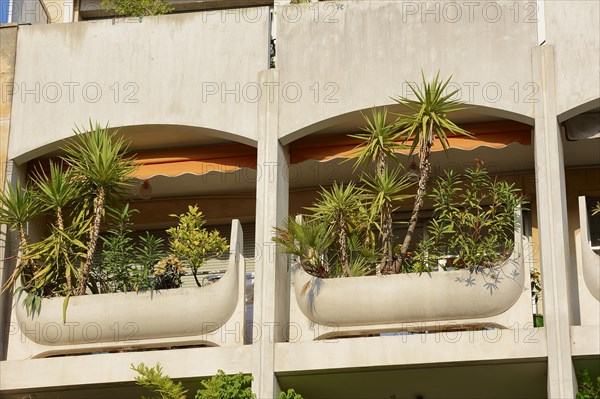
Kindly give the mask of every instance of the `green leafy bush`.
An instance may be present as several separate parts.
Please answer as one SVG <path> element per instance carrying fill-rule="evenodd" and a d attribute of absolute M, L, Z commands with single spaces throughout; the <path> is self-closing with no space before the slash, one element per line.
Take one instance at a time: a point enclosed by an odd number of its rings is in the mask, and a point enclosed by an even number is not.
<path fill-rule="evenodd" d="M 203 389 L 198 390 L 195 399 L 221 399 L 225 398 L 232 399 L 254 399 L 255 397 L 251 390 L 252 376 L 241 373 L 230 375 L 225 374 L 222 370 L 218 370 L 218 374 L 207 380 L 202 381 Z"/>
<path fill-rule="evenodd" d="M 198 286 L 202 286 L 197 277 L 197 271 L 204 263 L 207 258 L 221 255 L 229 248 L 225 239 L 220 236 L 219 232 L 215 230 L 209 231 L 204 228 L 205 221 L 201 211 L 195 206 L 188 206 L 188 212 L 178 215 L 170 215 L 178 219 L 178 225 L 167 230 L 169 237 L 170 248 L 174 255 L 183 260 L 187 260 L 191 268 L 195 280 Z"/>
<path fill-rule="evenodd" d="M 591 377 L 587 369 L 577 373 L 578 391 L 576 395 L 576 399 L 600 399 L 600 376 L 596 378 L 596 381 L 594 382 Z"/>
<path fill-rule="evenodd" d="M 433 200 L 434 206 L 433 217 L 428 226 L 428 237 L 421 241 L 409 263 L 412 271 L 420 272 L 429 271 L 432 265 L 437 265 L 439 260 L 446 259 L 446 267 L 477 269 L 475 268 L 490 268 L 505 260 L 513 252 L 515 213 L 516 209 L 524 204 L 524 200 L 515 186 L 506 182 L 492 179 L 485 168 L 479 166 L 470 168 L 460 175 L 450 170 L 437 180 L 429 197 Z"/>
<path fill-rule="evenodd" d="M 102 238 L 103 245 L 99 260 L 92 270 L 93 279 L 98 287 L 98 291 L 102 293 L 141 291 L 160 289 L 177 288 L 181 286 L 181 277 L 184 273 L 181 262 L 177 263 L 171 257 L 167 258 L 164 240 L 148 233 L 140 238 L 138 244 L 133 241 L 130 219 L 134 211 L 126 204 L 121 210 L 112 210 L 112 226 Z"/>
<path fill-rule="evenodd" d="M 181 382 L 175 383 L 167 376 L 163 375 L 163 371 L 161 365 L 159 364 L 152 368 L 145 366 L 143 362 L 137 366 L 131 365 L 131 368 L 139 374 L 134 378 L 137 384 L 150 390 L 158 394 L 160 399 L 185 399 L 187 391 L 183 386 Z M 143 395 L 141 399 L 147 399 Z"/>
<path fill-rule="evenodd" d="M 250 375 L 239 373 L 232 375 L 225 374 L 223 370 L 218 370 L 216 375 L 201 382 L 203 388 L 199 389 L 195 395 L 195 399 L 254 399 L 257 397 L 252 393 L 251 386 L 254 377 Z M 131 368 L 139 374 L 135 379 L 138 385 L 145 387 L 158 394 L 160 399 L 185 399 L 188 391 L 184 389 L 182 383 L 174 383 L 170 377 L 163 375 L 162 367 L 158 364 L 152 368 L 147 367 L 142 363 L 137 366 L 131 365 Z M 301 395 L 297 393 L 292 389 L 287 390 L 289 391 L 281 392 L 279 398 L 282 399 L 303 399 Z"/>

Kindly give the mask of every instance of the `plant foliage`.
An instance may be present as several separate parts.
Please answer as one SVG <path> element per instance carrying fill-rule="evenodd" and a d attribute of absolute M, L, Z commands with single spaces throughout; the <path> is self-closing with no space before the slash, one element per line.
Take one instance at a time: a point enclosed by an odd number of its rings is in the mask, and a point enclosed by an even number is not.
<path fill-rule="evenodd" d="M 198 399 L 222 399 L 226 398 L 231 399 L 254 399 L 255 397 L 251 390 L 252 376 L 241 373 L 230 375 L 225 374 L 222 370 L 218 370 L 217 374 L 209 379 L 205 380 L 201 382 L 203 388 L 197 391 L 195 398 Z"/>
<path fill-rule="evenodd" d="M 161 365 L 159 364 L 152 368 L 145 366 L 143 362 L 137 366 L 131 365 L 132 370 L 136 371 L 139 374 L 134 378 L 137 384 L 150 390 L 157 394 L 159 399 L 185 399 L 187 391 L 183 386 L 181 382 L 175 383 L 167 376 L 163 375 L 163 371 Z M 147 399 L 143 395 L 141 399 Z"/>
<path fill-rule="evenodd" d="M 586 369 L 577 373 L 578 391 L 576 395 L 576 399 L 600 399 L 600 376 L 594 381 L 590 375 L 588 370 Z"/>
<path fill-rule="evenodd" d="M 167 14 L 173 11 L 170 1 L 166 0 L 102 0 L 101 7 L 114 11 L 117 15 L 125 17 L 137 17 L 161 15 Z"/>
<path fill-rule="evenodd" d="M 467 168 L 462 175 L 449 170 L 437 180 L 430 196 L 434 204 L 434 213 L 428 227 L 428 237 L 419 243 L 415 256 L 407 263 L 411 265 L 414 271 L 428 271 L 431 264 L 436 265 L 439 260 L 446 259 L 446 265 L 458 268 L 467 268 L 474 270 L 481 267 L 490 268 L 505 260 L 513 252 L 514 236 L 515 211 L 525 203 L 519 191 L 513 184 L 491 178 L 485 168 L 480 165 L 473 168 Z"/>
<path fill-rule="evenodd" d="M 216 375 L 201 382 L 203 388 L 199 389 L 194 397 L 197 399 L 255 399 L 256 397 L 251 390 L 251 384 L 254 378 L 250 375 L 239 373 L 230 376 L 219 369 Z M 135 378 L 137 384 L 141 386 L 145 387 L 159 395 L 158 399 L 185 399 L 188 391 L 184 389 L 182 383 L 174 383 L 170 377 L 164 375 L 161 365 L 159 364 L 152 368 L 147 367 L 142 363 L 137 366 L 131 365 L 132 370 L 136 371 L 139 374 Z M 279 399 L 302 399 L 301 395 L 297 393 L 291 388 L 286 391 L 280 393 Z"/>
<path fill-rule="evenodd" d="M 188 212 L 178 215 L 170 215 L 178 219 L 178 225 L 167 230 L 170 247 L 174 255 L 189 262 L 195 280 L 198 286 L 201 285 L 197 277 L 197 271 L 204 263 L 207 258 L 221 255 L 229 248 L 225 239 L 220 236 L 219 232 L 215 230 L 209 231 L 204 228 L 205 221 L 201 211 L 195 206 L 188 206 Z"/>
<path fill-rule="evenodd" d="M 418 178 L 417 191 L 411 216 L 406 234 L 400 250 L 400 268 L 405 259 L 418 221 L 419 213 L 422 208 L 430 175 L 430 153 L 435 140 L 439 141 L 445 150 L 449 149 L 448 135 L 463 135 L 470 136 L 470 134 L 450 120 L 448 115 L 465 108 L 462 102 L 454 99 L 459 90 L 447 90 L 450 82 L 451 77 L 444 81 L 439 78 L 439 71 L 432 81 L 428 83 L 422 71 L 422 87 L 407 83 L 416 99 L 401 96 L 395 99 L 397 103 L 410 111 L 406 114 L 399 114 L 397 122 L 398 128 L 402 129 L 401 135 L 404 142 L 411 141 L 409 155 L 416 153 L 419 161 L 418 168 Z"/>

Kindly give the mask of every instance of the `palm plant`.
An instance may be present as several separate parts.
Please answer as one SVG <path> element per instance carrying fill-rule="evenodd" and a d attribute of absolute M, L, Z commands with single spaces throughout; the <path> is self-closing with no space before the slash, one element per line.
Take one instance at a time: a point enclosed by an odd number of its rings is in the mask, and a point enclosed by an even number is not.
<path fill-rule="evenodd" d="M 389 160 L 397 161 L 396 153 L 400 150 L 406 147 L 400 143 L 401 135 L 395 122 L 389 123 L 387 107 L 381 110 L 375 109 L 372 110 L 372 119 L 367 116 L 363 115 L 366 125 L 360 129 L 366 132 L 348 136 L 361 140 L 361 142 L 356 148 L 355 164 L 354 168 L 355 170 L 359 167 L 365 168 L 375 161 L 377 171 L 381 173 Z"/>
<path fill-rule="evenodd" d="M 284 228 L 276 228 L 276 237 L 272 239 L 280 245 L 283 251 L 287 254 L 297 257 L 300 265 L 310 274 L 318 277 L 325 278 L 330 276 L 330 260 L 328 257 L 328 253 L 335 240 L 334 236 L 330 234 L 328 225 L 324 223 L 314 221 L 309 218 L 300 222 L 296 220 L 292 215 L 284 221 Z"/>
<path fill-rule="evenodd" d="M 416 227 L 420 210 L 422 207 L 430 174 L 430 160 L 431 148 L 437 138 L 445 151 L 449 148 L 448 135 L 462 135 L 471 136 L 468 132 L 458 126 L 448 118 L 448 114 L 464 109 L 464 104 L 460 101 L 451 99 L 457 94 L 458 90 L 447 91 L 451 77 L 444 81 L 440 80 L 438 72 L 432 82 L 427 82 L 422 72 L 422 88 L 407 82 L 417 100 L 401 97 L 393 99 L 399 104 L 407 108 L 410 113 L 406 115 L 398 115 L 398 128 L 402 129 L 402 141 L 412 141 L 409 152 L 409 156 L 414 154 L 418 150 L 419 167 L 418 174 L 418 186 L 414 204 L 406 235 L 400 250 L 400 268 L 404 261 Z"/>
<path fill-rule="evenodd" d="M 48 175 L 36 170 L 33 180 L 36 186 L 37 190 L 35 194 L 44 208 L 54 211 L 55 215 L 55 227 L 58 231 L 53 235 L 61 247 L 61 251 L 64 255 L 68 252 L 66 247 L 67 243 L 64 240 L 65 228 L 63 210 L 81 196 L 81 185 L 70 170 L 65 171 L 60 163 L 51 162 Z M 65 271 L 66 279 L 66 289 L 69 294 L 72 292 L 72 276 L 74 271 L 67 262 Z"/>
<path fill-rule="evenodd" d="M 11 276 L 7 281 L 3 289 L 5 289 L 14 283 L 23 271 L 31 276 L 35 273 L 36 269 L 35 263 L 29 255 L 29 244 L 26 229 L 26 224 L 33 219 L 42 213 L 43 210 L 35 196 L 33 196 L 30 188 L 24 187 L 18 181 L 15 186 L 7 185 L 6 190 L 0 193 L 0 224 L 6 224 L 9 230 L 18 232 L 18 242 L 21 253 L 20 261 Z"/>
<path fill-rule="evenodd" d="M 377 173 L 371 177 L 368 176 L 362 180 L 365 184 L 364 192 L 368 203 L 371 203 L 371 217 L 373 218 L 379 215 L 380 220 L 377 226 L 381 234 L 381 241 L 382 257 L 379 268 L 384 274 L 392 272 L 394 264 L 393 241 L 393 224 L 392 213 L 398 208 L 393 205 L 403 200 L 412 197 L 412 195 L 401 193 L 413 185 L 407 174 L 401 174 L 401 169 L 396 168 L 391 171 L 386 167 L 382 171 Z"/>
<path fill-rule="evenodd" d="M 123 139 L 117 136 L 117 131 L 109 131 L 108 126 L 103 127 L 90 121 L 89 129 L 86 133 L 78 128 L 74 130 L 77 139 L 65 148 L 66 155 L 63 159 L 67 163 L 76 179 L 80 179 L 83 192 L 91 199 L 92 219 L 87 241 L 87 252 L 85 260 L 81 265 L 78 286 L 76 290 L 76 295 L 85 295 L 90 267 L 95 253 L 105 206 L 106 200 L 122 193 L 131 174 L 135 171 L 136 167 L 131 158 L 125 156 L 128 146 Z"/>
<path fill-rule="evenodd" d="M 361 144 L 356 147 L 356 152 L 354 169 L 361 167 L 365 170 L 370 164 L 375 163 L 375 177 L 362 177 L 368 188 L 369 196 L 375 206 L 371 208 L 370 214 L 371 218 L 370 222 L 375 225 L 380 232 L 381 246 L 383 255 L 378 272 L 387 272 L 391 271 L 393 260 L 393 202 L 406 198 L 405 196 L 399 196 L 399 192 L 409 187 L 408 179 L 400 174 L 396 169 L 392 172 L 388 171 L 389 161 L 398 162 L 397 153 L 407 147 L 400 142 L 401 135 L 396 122 L 388 122 L 388 111 L 386 107 L 381 110 L 373 109 L 371 118 L 363 115 L 367 126 L 361 127 L 364 133 L 349 136 L 361 140 Z M 380 215 L 378 223 L 373 221 Z"/>
<path fill-rule="evenodd" d="M 329 225 L 337 238 L 339 249 L 338 257 L 346 276 L 350 277 L 354 276 L 350 268 L 348 253 L 348 233 L 356 224 L 356 220 L 362 205 L 362 201 L 363 195 L 353 182 L 346 185 L 334 183 L 331 190 L 322 190 L 320 197 L 315 205 L 306 209 L 314 212 L 313 219 L 318 222 L 321 221 Z"/>

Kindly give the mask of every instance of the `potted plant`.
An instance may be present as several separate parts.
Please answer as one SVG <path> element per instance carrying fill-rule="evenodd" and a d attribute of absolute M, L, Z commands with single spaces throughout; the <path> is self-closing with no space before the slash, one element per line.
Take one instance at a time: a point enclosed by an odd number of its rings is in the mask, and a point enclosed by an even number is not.
<path fill-rule="evenodd" d="M 492 179 L 481 165 L 468 169 L 463 176 L 449 172 L 439 180 L 430 196 L 436 207 L 429 229 L 429 237 L 421 241 L 412 252 L 408 251 L 419 212 L 426 196 L 426 188 L 429 177 L 429 154 L 436 138 L 448 149 L 447 133 L 468 134 L 447 119 L 447 113 L 461 109 L 461 103 L 451 100 L 455 92 L 444 94 L 449 81 L 441 82 L 437 76 L 432 83 L 425 82 L 423 91 L 413 87 L 417 100 L 399 99 L 415 113 L 388 122 L 387 111 L 374 111 L 365 128 L 365 134 L 354 135 L 365 143 L 357 148 L 356 168 L 374 163 L 374 174 L 363 171 L 358 184 L 334 184 L 331 190 L 322 190 L 316 204 L 307 209 L 313 213 L 303 217 L 302 224 L 290 217 L 275 239 L 286 253 L 294 256 L 294 291 L 299 310 L 312 322 L 339 327 L 386 325 L 395 323 L 486 318 L 503 313 L 517 301 L 525 289 L 520 214 L 522 199 L 515 186 Z M 403 170 L 395 155 L 406 140 L 412 140 L 409 153 L 418 150 L 420 162 L 417 192 L 405 239 L 398 246 L 394 246 L 391 215 L 403 200 L 412 197 L 405 192 L 411 185 L 409 173 Z M 453 271 L 434 272 L 450 254 Z M 417 307 L 400 306 L 407 301 L 423 304 Z M 364 276 L 359 278 L 331 278 Z"/>
<path fill-rule="evenodd" d="M 162 250 L 160 241 L 149 234 L 142 238 L 140 245 L 134 246 L 128 235 L 130 211 L 128 205 L 122 205 L 124 191 L 135 168 L 131 158 L 126 155 L 127 145 L 113 130 L 90 123 L 89 131 L 76 130 L 76 138 L 65 147 L 60 163 L 51 163 L 47 172 L 38 170 L 31 185 L 23 187 L 19 184 L 0 195 L 0 220 L 18 233 L 19 255 L 15 269 L 4 289 L 16 284 L 16 297 L 23 300 L 23 306 L 16 306 L 15 311 L 23 334 L 37 344 L 56 347 L 77 345 L 90 349 L 100 344 L 114 345 L 128 337 L 142 344 L 146 340 L 182 337 L 202 336 L 218 329 L 240 308 L 240 292 L 244 286 L 243 259 L 238 251 L 242 245 L 242 233 L 239 221 L 232 221 L 232 250 L 227 271 L 220 281 L 205 287 L 180 288 L 183 262 L 187 262 L 195 274 L 206 258 L 222 254 L 229 247 L 218 232 L 205 230 L 203 216 L 196 206 L 190 206 L 187 213 L 175 216 L 179 224 L 170 230 L 170 254 Z M 49 215 L 48 235 L 34 241 L 27 235 L 26 224 L 45 213 Z M 193 304 L 196 316 L 191 318 L 181 314 L 190 312 L 181 303 Z M 107 235 L 100 240 L 100 227 L 107 222 L 110 227 Z M 52 328 L 53 334 L 39 332 L 47 328 Z"/>
<path fill-rule="evenodd" d="M 308 217 L 307 228 L 298 233 L 300 223 L 288 221 L 286 230 L 280 232 L 278 240 L 286 252 L 295 256 L 297 260 L 294 275 L 295 296 L 301 311 L 312 321 L 325 325 L 348 326 L 375 325 L 410 322 L 454 320 L 490 317 L 506 311 L 518 300 L 524 289 L 524 268 L 520 219 L 520 198 L 517 189 L 503 182 L 493 181 L 481 166 L 465 171 L 466 188 L 461 188 L 463 176 L 450 173 L 444 178 L 440 178 L 431 197 L 438 205 L 429 226 L 429 237 L 421 241 L 410 258 L 406 259 L 405 273 L 380 276 L 375 275 L 356 278 L 330 278 L 344 276 L 341 272 L 310 276 L 314 270 L 337 270 L 325 262 L 339 262 L 335 255 L 338 250 L 328 251 L 333 239 L 327 235 L 327 228 L 318 224 L 313 217 Z M 351 251 L 352 265 L 362 265 L 365 270 L 376 261 L 377 256 L 369 253 Z M 410 300 L 424 305 L 417 307 L 397 306 Z M 472 208 L 465 210 L 465 201 L 469 201 Z M 482 193 L 477 198 L 473 197 L 476 192 Z M 452 264 L 447 261 L 451 254 Z M 352 311 L 341 312 L 346 308 Z"/>

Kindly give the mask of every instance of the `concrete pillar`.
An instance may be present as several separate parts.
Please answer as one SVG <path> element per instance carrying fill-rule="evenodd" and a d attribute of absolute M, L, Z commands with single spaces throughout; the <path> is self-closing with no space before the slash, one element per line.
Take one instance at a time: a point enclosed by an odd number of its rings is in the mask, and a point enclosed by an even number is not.
<path fill-rule="evenodd" d="M 274 373 L 274 359 L 275 343 L 285 341 L 288 311 L 287 257 L 278 252 L 272 239 L 275 235 L 274 226 L 281 226 L 288 213 L 288 202 L 289 194 L 287 174 L 289 163 L 288 148 L 281 145 L 278 138 L 279 85 L 279 72 L 273 68 L 260 73 L 259 81 L 263 92 L 259 104 L 258 135 L 256 225 L 256 256 L 253 351 L 253 390 L 259 399 L 274 398 L 278 395 L 279 388 Z"/>
<path fill-rule="evenodd" d="M 567 268 L 569 256 L 567 211 L 566 206 L 566 191 L 563 152 L 559 126 L 557 118 L 554 61 L 554 50 L 552 46 L 544 45 L 533 48 L 533 77 L 540 90 L 540 97 L 535 105 L 535 125 L 534 142 L 537 203 L 540 243 L 542 285 L 543 289 L 545 331 L 547 336 L 548 354 L 548 398 L 575 398 L 576 384 L 571 354 L 570 337 L 570 313 Z"/>

